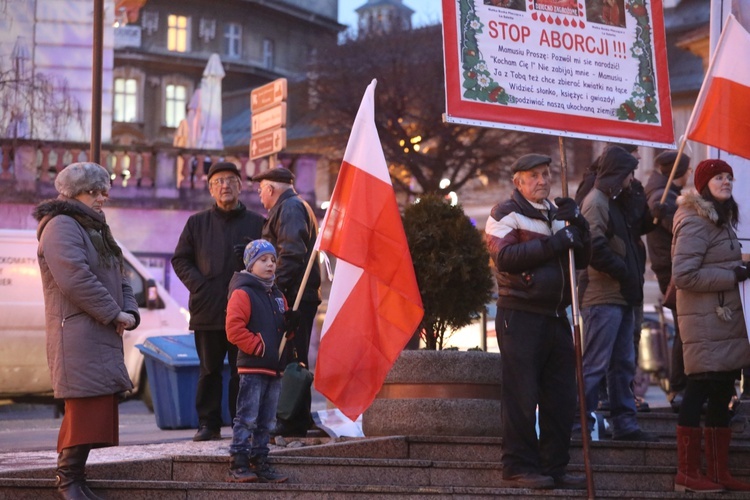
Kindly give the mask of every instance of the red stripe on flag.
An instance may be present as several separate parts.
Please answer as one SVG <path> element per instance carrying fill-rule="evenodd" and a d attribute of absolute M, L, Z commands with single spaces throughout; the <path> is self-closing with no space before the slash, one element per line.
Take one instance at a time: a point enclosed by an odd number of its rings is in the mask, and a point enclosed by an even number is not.
<path fill-rule="evenodd" d="M 337 406 L 348 418 L 355 420 L 369 407 L 380 389 L 386 376 L 399 354 L 410 338 L 422 316 L 423 312 L 420 306 L 408 301 L 404 301 L 401 295 L 388 288 L 375 277 L 364 273 L 354 288 L 320 343 L 315 376 L 315 387 Z M 410 324 L 404 325 L 410 318 Z"/>
<path fill-rule="evenodd" d="M 705 99 L 691 129 L 687 135 L 689 139 L 713 146 L 730 153 L 750 159 L 750 94 L 750 87 L 719 77 L 714 77 L 711 82 Z"/>

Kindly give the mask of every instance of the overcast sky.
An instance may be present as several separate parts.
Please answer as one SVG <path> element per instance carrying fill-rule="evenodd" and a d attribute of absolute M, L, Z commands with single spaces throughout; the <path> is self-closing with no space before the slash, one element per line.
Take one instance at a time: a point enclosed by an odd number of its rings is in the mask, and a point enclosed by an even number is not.
<path fill-rule="evenodd" d="M 441 4 L 440 0 L 402 0 L 404 4 L 415 11 L 412 17 L 413 26 L 417 27 L 438 22 L 441 18 Z M 359 7 L 365 4 L 368 0 L 339 0 L 339 22 L 351 26 L 356 26 L 357 16 L 354 10 Z"/>

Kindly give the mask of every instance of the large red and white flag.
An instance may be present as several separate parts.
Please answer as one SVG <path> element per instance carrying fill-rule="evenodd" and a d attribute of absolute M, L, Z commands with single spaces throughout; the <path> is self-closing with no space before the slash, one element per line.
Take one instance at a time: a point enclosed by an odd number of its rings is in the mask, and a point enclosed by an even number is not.
<path fill-rule="evenodd" d="M 730 14 L 715 50 L 709 69 L 702 86 L 687 133 L 687 138 L 703 143 L 742 157 L 750 159 L 750 35 L 734 17 Z"/>
<path fill-rule="evenodd" d="M 374 92 L 376 84 L 374 79 L 367 88 L 355 120 L 329 207 L 322 225 L 318 241 L 319 249 L 337 258 L 335 272 L 322 331 L 315 372 L 315 387 L 349 418 L 355 420 L 367 409 L 375 398 L 394 362 L 416 330 L 423 316 L 423 307 L 401 218 L 374 120 Z"/>

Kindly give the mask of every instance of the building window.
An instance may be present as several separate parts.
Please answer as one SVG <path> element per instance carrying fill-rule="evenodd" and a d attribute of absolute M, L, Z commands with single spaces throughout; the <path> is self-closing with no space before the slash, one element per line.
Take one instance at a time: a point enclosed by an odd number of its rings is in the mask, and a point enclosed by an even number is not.
<path fill-rule="evenodd" d="M 274 42 L 270 39 L 263 39 L 263 66 L 268 69 L 272 69 L 274 66 Z"/>
<path fill-rule="evenodd" d="M 189 43 L 189 20 L 186 16 L 170 15 L 168 17 L 168 30 L 167 47 L 169 51 L 183 52 L 187 52 L 189 49 L 188 41 Z"/>
<path fill-rule="evenodd" d="M 181 120 L 185 117 L 185 113 L 187 102 L 187 90 L 186 86 L 177 84 L 167 84 L 165 88 L 165 125 L 168 127 L 177 128 Z"/>
<path fill-rule="evenodd" d="M 114 83 L 114 103 L 113 110 L 115 122 L 134 122 L 138 121 L 138 81 L 134 78 L 115 78 Z"/>
<path fill-rule="evenodd" d="M 241 44 L 242 28 L 240 24 L 236 23 L 230 23 L 224 26 L 224 55 L 230 58 L 239 58 L 241 55 L 240 50 Z"/>

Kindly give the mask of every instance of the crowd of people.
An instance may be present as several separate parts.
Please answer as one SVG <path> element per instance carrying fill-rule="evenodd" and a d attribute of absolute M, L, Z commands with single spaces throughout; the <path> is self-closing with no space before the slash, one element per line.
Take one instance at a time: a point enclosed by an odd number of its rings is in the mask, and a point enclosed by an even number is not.
<path fill-rule="evenodd" d="M 677 430 L 678 472 L 674 479 L 674 491 L 750 491 L 750 484 L 736 479 L 729 472 L 730 406 L 742 369 L 750 366 L 750 348 L 737 285 L 750 276 L 736 233 L 740 211 L 732 195 L 733 169 L 724 161 L 712 158 L 695 166 L 694 191 L 682 193 L 690 174 L 690 158 L 668 151 L 656 156 L 653 172 L 645 187 L 633 177 L 640 159 L 634 146 L 611 144 L 586 171 L 576 197 L 547 200 L 551 189 L 550 156 L 525 154 L 512 165 L 514 190 L 510 198 L 493 207 L 485 229 L 498 287 L 496 331 L 503 362 L 503 385 L 502 396 L 503 484 L 508 487 L 540 489 L 586 487 L 586 477 L 567 473 L 570 439 L 594 431 L 594 410 L 601 409 L 603 396 L 609 409 L 613 440 L 655 442 L 659 438 L 640 429 L 636 416 L 640 404 L 633 391 L 643 310 L 643 289 L 647 250 L 661 290 L 675 318 L 676 334 L 671 362 L 669 401 L 679 414 Z M 568 318 L 571 295 L 570 257 L 574 257 L 577 286 L 575 291 L 581 307 L 583 404 L 577 404 L 574 347 Z M 705 474 L 701 465 L 701 439 L 705 438 Z M 577 411 L 583 406 L 585 429 Z"/>
<path fill-rule="evenodd" d="M 564 197 L 549 201 L 552 157 L 539 154 L 523 155 L 512 164 L 514 193 L 493 208 L 485 229 L 499 292 L 496 331 L 502 357 L 503 385 L 501 402 L 503 485 L 509 487 L 538 489 L 586 487 L 586 477 L 568 472 L 570 439 L 593 431 L 593 413 L 607 399 L 614 441 L 657 441 L 657 437 L 640 430 L 636 416 L 640 404 L 633 391 L 643 307 L 646 241 L 653 271 L 676 320 L 669 399 L 679 414 L 677 432 L 678 471 L 673 484 L 676 491 L 750 491 L 750 484 L 735 479 L 728 470 L 730 405 L 742 369 L 750 366 L 750 349 L 737 285 L 750 277 L 736 233 L 740 211 L 732 194 L 733 170 L 725 161 L 711 158 L 696 165 L 693 191 L 682 193 L 691 173 L 690 158 L 670 152 L 659 154 L 645 187 L 633 177 L 640 159 L 632 146 L 608 145 L 586 172 L 575 199 Z M 243 176 L 232 162 L 217 162 L 206 172 L 213 206 L 188 218 L 172 258 L 174 271 L 190 292 L 189 307 L 199 362 L 196 407 L 199 423 L 194 441 L 221 439 L 224 358 L 230 362 L 229 403 L 233 427 L 228 482 L 284 482 L 287 478 L 267 462 L 270 435 L 304 436 L 312 426 L 309 388 L 297 414 L 283 420 L 276 418 L 283 368 L 292 358 L 307 365 L 311 333 L 321 299 L 319 266 L 303 279 L 319 231 L 314 213 L 293 187 L 294 175 L 287 168 L 272 168 L 253 178 L 268 218 L 247 209 L 239 200 Z M 110 189 L 109 172 L 94 162 L 69 164 L 54 180 L 59 196 L 36 206 L 39 263 L 44 289 L 48 359 L 55 396 L 66 402 L 58 440 L 57 488 L 61 499 L 99 499 L 86 484 L 85 465 L 91 448 L 118 445 L 118 401 L 132 386 L 123 359 L 122 331 L 138 327 L 138 307 L 123 269 L 122 252 L 109 229 L 102 209 Z M 581 304 L 583 352 L 582 373 L 586 427 L 582 428 L 576 386 L 576 357 L 569 315 L 573 292 Z M 705 474 L 701 464 L 701 448 L 705 449 Z"/>

